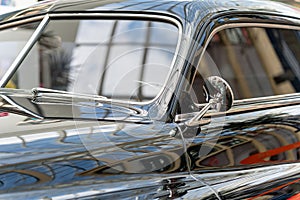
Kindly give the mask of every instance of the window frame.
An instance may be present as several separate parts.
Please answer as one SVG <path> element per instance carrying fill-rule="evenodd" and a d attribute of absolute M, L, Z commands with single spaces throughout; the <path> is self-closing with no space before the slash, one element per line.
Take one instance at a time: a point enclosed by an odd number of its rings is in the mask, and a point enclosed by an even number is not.
<path fill-rule="evenodd" d="M 173 58 L 171 63 L 169 72 L 164 81 L 164 83 L 161 89 L 155 97 L 149 101 L 139 102 L 133 101 L 129 101 L 110 99 L 108 100 L 119 102 L 125 102 L 130 105 L 138 105 L 142 106 L 150 104 L 156 101 L 161 96 L 166 85 L 172 73 L 173 69 L 175 69 L 176 60 L 178 56 L 180 49 L 182 39 L 183 31 L 183 26 L 181 22 L 177 18 L 169 16 L 164 15 L 160 15 L 148 13 L 141 14 L 135 13 L 124 13 L 113 12 L 109 13 L 57 13 L 47 14 L 43 16 L 34 17 L 31 19 L 22 20 L 15 23 L 11 23 L 0 25 L 0 31 L 5 28 L 9 28 L 35 21 L 40 20 L 41 21 L 37 28 L 13 63 L 0 81 L 0 87 L 3 88 L 8 82 L 12 77 L 28 54 L 46 27 L 50 20 L 63 20 L 86 19 L 115 19 L 126 20 L 135 19 L 148 21 L 152 20 L 154 21 L 168 23 L 174 25 L 178 30 L 178 38 Z"/>
<path fill-rule="evenodd" d="M 227 29 L 236 28 L 269 28 L 282 29 L 300 31 L 300 23 L 299 21 L 299 25 L 295 24 L 294 25 L 290 24 L 273 24 L 269 23 L 251 22 L 236 22 L 232 23 L 227 23 L 219 26 L 213 29 L 210 33 L 201 49 L 201 52 L 198 60 L 195 67 L 196 68 L 195 72 L 192 77 L 191 83 L 189 87 L 189 92 L 193 91 L 192 90 L 192 86 L 194 82 L 198 69 L 199 66 L 207 49 L 208 46 L 212 40 L 215 34 L 219 32 Z M 246 98 L 242 99 L 234 100 L 234 104 L 238 104 L 242 103 L 243 104 L 246 102 L 253 102 L 257 101 L 261 99 L 263 100 L 270 99 L 276 99 L 276 97 L 281 98 L 288 96 L 286 97 L 297 95 L 297 91 L 296 93 L 286 94 L 273 95 L 269 96 L 257 97 Z M 203 107 L 206 103 L 201 103 L 199 104 L 195 102 L 194 102 L 197 107 L 199 108 Z"/>
<path fill-rule="evenodd" d="M 174 123 L 180 123 L 190 119 L 197 115 L 199 112 L 207 103 L 197 103 L 192 100 L 191 92 L 194 92 L 192 87 L 197 73 L 198 67 L 201 62 L 205 52 L 214 35 L 218 32 L 228 28 L 256 27 L 261 28 L 279 28 L 300 31 L 300 18 L 293 18 L 281 15 L 276 15 L 268 13 L 259 13 L 247 14 L 239 12 L 237 13 L 233 12 L 229 12 L 223 15 L 213 16 L 211 17 L 213 18 L 207 19 L 207 23 L 198 25 L 198 27 L 195 40 L 199 42 L 194 52 L 192 65 L 189 72 L 192 73 L 188 82 L 181 91 L 187 91 L 193 104 L 194 109 L 191 111 L 183 113 L 178 113 L 174 115 Z M 233 107 L 225 113 L 227 116 L 255 111 L 287 106 L 297 105 L 300 97 L 300 93 L 292 93 L 290 94 L 286 94 L 269 96 L 249 98 L 236 100 L 234 98 Z M 208 111 L 204 116 L 208 118 L 213 117 L 224 116 L 224 113 L 217 112 L 217 113 Z M 210 120 L 203 120 L 203 125 L 210 123 Z M 239 108 L 239 106 L 248 106 L 244 108 Z"/>

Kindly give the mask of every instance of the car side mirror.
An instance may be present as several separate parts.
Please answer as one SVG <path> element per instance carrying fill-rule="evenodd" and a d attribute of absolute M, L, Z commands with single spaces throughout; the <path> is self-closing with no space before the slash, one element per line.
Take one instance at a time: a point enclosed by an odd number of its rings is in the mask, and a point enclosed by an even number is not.
<path fill-rule="evenodd" d="M 200 124 L 203 117 L 206 112 L 211 109 L 215 110 L 218 112 L 223 112 L 227 111 L 231 108 L 233 104 L 234 96 L 231 88 L 229 84 L 222 78 L 218 76 L 210 76 L 205 80 L 205 84 L 203 90 L 204 90 L 204 94 L 206 98 L 207 104 L 200 110 L 198 114 L 191 119 L 184 123 L 188 126 L 196 126 Z"/>

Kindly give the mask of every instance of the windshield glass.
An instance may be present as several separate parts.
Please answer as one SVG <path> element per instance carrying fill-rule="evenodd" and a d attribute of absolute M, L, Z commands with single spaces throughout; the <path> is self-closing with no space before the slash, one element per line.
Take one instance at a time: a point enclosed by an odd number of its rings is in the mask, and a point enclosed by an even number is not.
<path fill-rule="evenodd" d="M 178 28 L 171 24 L 164 22 L 136 20 L 88 19 L 82 20 L 54 20 L 49 22 L 38 41 L 34 46 L 11 80 L 15 88 L 28 89 L 35 87 L 41 87 L 79 93 L 94 94 L 108 97 L 114 99 L 137 101 L 148 101 L 154 98 L 161 90 L 168 76 L 172 63 L 176 49 L 178 40 Z"/>
<path fill-rule="evenodd" d="M 35 30 L 38 24 L 39 23 L 30 23 L 32 24 L 28 24 L 17 27 L 10 28 L 0 31 L 0 50 L 1 48 L 0 55 L 0 79 L 2 78 L 7 70 L 11 65 L 26 43 Z M 9 85 L 13 88 L 15 86 Z M 11 82 L 8 84 L 12 84 Z"/>

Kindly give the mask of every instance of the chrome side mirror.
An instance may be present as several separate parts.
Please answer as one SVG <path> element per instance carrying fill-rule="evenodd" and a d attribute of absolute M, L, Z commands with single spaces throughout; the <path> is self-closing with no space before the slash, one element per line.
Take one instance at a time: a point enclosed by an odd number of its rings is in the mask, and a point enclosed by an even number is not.
<path fill-rule="evenodd" d="M 234 97 L 232 90 L 230 86 L 225 80 L 220 77 L 216 76 L 210 76 L 212 77 L 208 77 L 205 81 L 204 90 L 204 94 L 208 103 L 202 108 L 198 114 L 191 119 L 184 123 L 188 126 L 195 126 L 199 125 L 201 120 L 204 115 L 209 109 L 213 109 L 217 111 L 218 112 L 224 112 L 228 110 L 232 107 L 233 103 Z"/>

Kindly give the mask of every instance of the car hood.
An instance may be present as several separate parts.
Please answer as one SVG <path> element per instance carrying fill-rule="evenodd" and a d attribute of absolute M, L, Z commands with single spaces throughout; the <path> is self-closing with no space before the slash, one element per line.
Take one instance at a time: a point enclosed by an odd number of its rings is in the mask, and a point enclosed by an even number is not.
<path fill-rule="evenodd" d="M 134 188 L 149 188 L 153 191 L 158 191 L 161 186 L 162 172 L 173 173 L 183 171 L 187 168 L 182 164 L 183 154 L 182 142 L 178 139 L 170 141 L 168 134 L 175 126 L 158 123 L 149 125 L 118 122 L 80 121 L 52 119 L 39 119 L 8 112 L 1 112 L 0 122 L 1 126 L 0 135 L 0 196 L 10 193 L 15 193 L 10 198 L 19 198 L 23 199 L 23 195 L 18 197 L 18 193 L 33 191 L 29 199 L 37 198 L 50 193 L 50 197 L 63 196 L 66 191 L 65 187 L 74 194 L 82 192 L 86 195 L 91 195 L 95 189 L 102 194 L 114 191 L 118 192 Z M 119 185 L 123 181 L 125 185 Z M 100 192 L 99 187 L 103 188 Z"/>
<path fill-rule="evenodd" d="M 143 194 L 150 198 L 165 187 L 163 179 L 175 176 L 183 172 L 183 177 L 189 177 L 185 172 L 187 168 L 184 163 L 182 140 L 178 138 L 171 139 L 169 134 L 174 129 L 175 124 L 167 124 L 159 121 L 149 120 L 142 109 L 130 106 L 125 107 L 118 104 L 102 105 L 106 103 L 79 101 L 71 101 L 53 99 L 40 101 L 32 98 L 32 94 L 26 90 L 11 91 L 7 90 L 1 93 L 0 120 L 0 198 L 11 199 L 23 199 L 48 198 L 60 198 L 67 199 L 89 197 L 97 194 L 97 198 L 112 195 L 116 192 L 123 198 L 133 195 L 127 190 L 139 190 L 134 195 Z"/>

